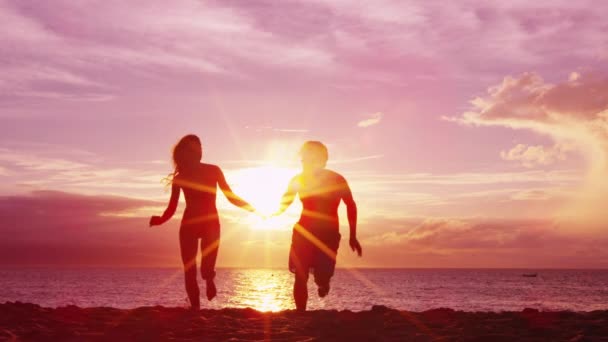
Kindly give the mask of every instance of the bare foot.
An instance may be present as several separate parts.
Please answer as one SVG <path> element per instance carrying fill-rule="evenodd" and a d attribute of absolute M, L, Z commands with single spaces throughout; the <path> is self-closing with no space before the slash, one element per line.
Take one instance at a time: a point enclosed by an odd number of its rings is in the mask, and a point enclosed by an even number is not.
<path fill-rule="evenodd" d="M 210 301 L 217 296 L 217 292 L 216 286 L 213 280 L 207 280 L 206 285 L 206 295 L 208 300 Z"/>
<path fill-rule="evenodd" d="M 319 286 L 318 289 L 318 293 L 319 297 L 324 298 L 328 294 L 330 289 L 329 286 Z"/>

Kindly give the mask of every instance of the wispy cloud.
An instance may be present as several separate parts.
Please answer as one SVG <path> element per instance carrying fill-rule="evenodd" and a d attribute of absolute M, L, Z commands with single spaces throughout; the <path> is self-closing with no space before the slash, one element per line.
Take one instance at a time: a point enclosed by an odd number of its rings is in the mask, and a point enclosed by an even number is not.
<path fill-rule="evenodd" d="M 308 133 L 310 129 L 302 128 L 290 128 L 274 127 L 269 125 L 265 126 L 264 125 L 260 126 L 252 126 L 248 125 L 243 127 L 246 129 L 251 130 L 258 132 L 262 132 L 267 131 L 283 133 Z"/>
<path fill-rule="evenodd" d="M 6 166 L 10 165 L 10 166 L 23 169 L 27 171 L 71 171 L 84 168 L 86 164 L 80 162 L 59 158 L 51 158 L 39 155 L 22 153 L 4 148 L 0 148 L 0 163 L 2 163 Z"/>
<path fill-rule="evenodd" d="M 27 0 L 19 1 L 0 1 L 0 21 L 15 29 L 0 34 L 0 52 L 6 57 L 0 66 L 2 73 L 11 81 L 0 83 L 0 92 L 6 101 L 12 96 L 79 99 L 110 99 L 124 94 L 123 84 L 136 84 L 146 91 L 176 78 L 188 86 L 206 84 L 210 80 L 237 88 L 239 83 L 249 87 L 254 83 L 262 92 L 273 85 L 279 88 L 321 81 L 353 89 L 378 89 L 379 84 L 397 88 L 448 78 L 494 77 L 493 71 L 505 73 L 514 66 L 553 66 L 575 68 L 581 65 L 599 65 L 606 54 L 603 11 L 607 5 L 597 2 L 591 12 L 586 4 L 547 3 L 535 6 L 520 2 L 507 6 L 477 2 L 438 4 L 421 1 L 408 2 L 384 1 L 372 4 L 354 4 L 350 2 L 321 0 L 302 3 L 199 2 L 181 1 L 170 5 L 158 0 L 135 4 L 112 1 L 90 1 L 85 5 L 63 0 L 53 1 L 52 5 Z M 295 70 L 288 79 L 277 75 L 286 70 Z M 72 14 L 68 19 L 60 14 L 68 12 Z M 535 11 L 546 14 L 541 16 L 531 15 Z M 258 79 L 272 80 L 262 85 Z M 288 18 L 299 18 L 297 24 Z"/>
<path fill-rule="evenodd" d="M 605 267 L 607 254 L 601 251 L 600 246 L 608 240 L 608 235 L 604 233 L 592 237 L 582 232 L 597 228 L 578 223 L 563 223 L 550 220 L 528 219 L 500 219 L 484 217 L 429 217 L 419 216 L 397 221 L 378 217 L 374 222 L 389 229 L 380 232 L 376 231 L 372 234 L 365 234 L 361 239 L 363 244 L 370 249 L 384 249 L 388 253 L 381 253 L 389 260 L 389 256 L 407 251 L 408 260 L 415 259 L 414 263 L 428 267 L 437 263 L 447 267 L 553 267 L 558 261 L 561 266 L 564 262 L 570 267 Z M 594 251 L 590 253 L 581 253 L 589 249 Z"/>
<path fill-rule="evenodd" d="M 573 148 L 567 144 L 562 143 L 549 147 L 545 147 L 540 145 L 532 146 L 524 144 L 518 144 L 508 151 L 501 151 L 500 154 L 501 158 L 508 161 L 518 161 L 525 167 L 531 168 L 537 166 L 545 166 L 553 164 L 559 161 L 564 161 L 567 157 L 567 153 L 573 150 Z"/>
<path fill-rule="evenodd" d="M 384 155 L 380 154 L 376 154 L 378 155 L 373 155 L 358 157 L 346 159 L 330 160 L 328 162 L 329 165 L 345 164 L 354 163 L 370 160 L 376 159 L 380 159 L 384 157 Z"/>
<path fill-rule="evenodd" d="M 138 4 L 136 9 L 123 11 L 124 4 L 96 1 L 84 6 L 59 0 L 50 7 L 34 5 L 28 2 L 3 1 L 0 5 L 0 16 L 7 25 L 18 28 L 19 34 L 5 33 L 0 37 L 3 46 L 12 48 L 0 50 L 12 62 L 0 64 L 0 68 L 10 82 L 3 82 L 0 88 L 0 95 L 9 96 L 81 99 L 85 100 L 110 98 L 121 92 L 120 88 L 125 81 L 155 77 L 160 73 L 197 73 L 228 78 L 247 77 L 250 71 L 238 66 L 248 63 L 283 68 L 322 68 L 332 62 L 327 52 L 310 44 L 284 44 L 281 37 L 256 27 L 252 19 L 232 9 L 210 3 L 182 2 L 169 6 L 153 1 L 144 5 Z M 74 14 L 69 21 L 56 14 L 67 11 Z M 123 70 L 118 73 L 111 73 L 106 70 Z M 231 40 L 223 39 L 230 34 Z"/>
<path fill-rule="evenodd" d="M 358 122 L 357 126 L 360 127 L 364 128 L 372 126 L 378 124 L 382 119 L 384 115 L 383 113 L 379 112 L 372 114 L 369 118 Z"/>
<path fill-rule="evenodd" d="M 568 197 L 572 197 L 572 194 L 569 194 L 559 189 L 523 189 L 512 194 L 511 198 L 515 200 L 530 201 L 542 201 L 554 198 L 557 196 Z"/>
<path fill-rule="evenodd" d="M 307 129 L 296 129 L 278 128 L 277 128 L 272 129 L 276 132 L 294 133 L 307 133 L 310 131 Z"/>
<path fill-rule="evenodd" d="M 163 174 L 161 165 L 155 166 L 156 170 L 151 170 L 147 167 L 134 168 L 133 165 L 117 166 L 110 166 L 101 158 L 94 154 L 84 151 L 50 145 L 32 144 L 9 148 L 0 148 L 0 170 L 5 170 L 4 176 L 9 178 L 3 183 L 2 188 L 11 185 L 16 188 L 23 187 L 35 190 L 43 190 L 50 189 L 91 193 L 126 193 L 134 191 L 140 195 L 148 190 L 149 194 L 154 189 L 162 189 L 160 182 Z"/>
<path fill-rule="evenodd" d="M 579 183 L 582 179 L 579 171 L 575 170 L 559 170 L 553 171 L 531 170 L 530 171 L 512 172 L 463 173 L 445 174 L 417 173 L 391 174 L 373 174 L 367 173 L 355 174 L 355 177 L 360 178 L 367 184 L 423 184 L 446 185 L 472 185 L 518 183 Z"/>

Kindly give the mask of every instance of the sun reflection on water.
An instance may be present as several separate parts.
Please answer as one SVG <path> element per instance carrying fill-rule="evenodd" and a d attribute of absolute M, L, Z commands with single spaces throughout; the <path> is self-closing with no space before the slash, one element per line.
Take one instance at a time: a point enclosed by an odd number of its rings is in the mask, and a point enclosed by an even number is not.
<path fill-rule="evenodd" d="M 273 312 L 290 309 L 294 308 L 291 292 L 292 280 L 286 272 L 279 272 L 261 269 L 262 270 L 250 270 L 240 273 L 236 281 L 236 300 L 238 300 L 238 306 L 247 307 L 264 312 Z"/>

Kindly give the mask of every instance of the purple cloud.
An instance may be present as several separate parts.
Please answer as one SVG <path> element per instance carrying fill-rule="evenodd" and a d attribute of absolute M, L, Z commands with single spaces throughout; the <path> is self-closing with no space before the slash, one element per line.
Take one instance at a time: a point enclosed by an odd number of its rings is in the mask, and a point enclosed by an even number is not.
<path fill-rule="evenodd" d="M 261 78 L 282 83 L 287 82 L 277 73 L 283 70 L 300 70 L 290 74 L 289 84 L 307 82 L 312 79 L 342 85 L 355 81 L 365 87 L 367 82 L 397 86 L 443 79 L 463 79 L 476 76 L 488 77 L 524 69 L 546 70 L 549 65 L 559 65 L 561 70 L 597 66 L 606 58 L 608 42 L 602 33 L 608 28 L 601 15 L 604 2 L 594 2 L 592 12 L 587 4 L 555 3 L 535 4 L 517 3 L 508 7 L 496 6 L 491 8 L 476 2 L 437 4 L 425 2 L 406 3 L 390 1 L 365 5 L 324 1 L 260 2 L 176 1 L 169 6 L 161 1 L 130 2 L 96 1 L 79 4 L 60 0 L 47 3 L 5 0 L 0 5 L 0 17 L 9 29 L 0 35 L 3 74 L 10 76 L 0 87 L 3 93 L 17 96 L 60 97 L 90 99 L 108 99 L 124 92 L 126 85 L 143 85 L 145 80 L 153 79 L 161 84 L 170 79 L 181 79 L 181 84 L 201 85 L 206 78 L 224 86 L 237 87 Z"/>

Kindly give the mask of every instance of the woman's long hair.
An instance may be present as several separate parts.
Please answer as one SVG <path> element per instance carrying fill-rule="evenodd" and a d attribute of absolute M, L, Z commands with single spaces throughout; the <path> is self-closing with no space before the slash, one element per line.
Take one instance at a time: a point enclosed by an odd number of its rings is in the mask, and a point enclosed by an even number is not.
<path fill-rule="evenodd" d="M 200 139 L 195 134 L 190 134 L 181 138 L 173 148 L 172 157 L 174 168 L 173 172 L 163 179 L 166 185 L 170 185 L 178 174 L 183 173 L 188 173 L 189 171 L 193 171 L 200 162 L 202 158 L 202 145 Z"/>

